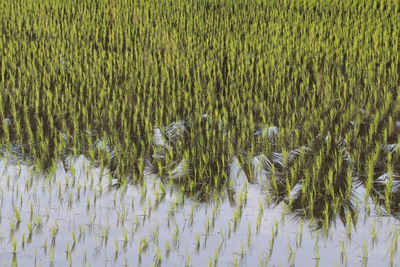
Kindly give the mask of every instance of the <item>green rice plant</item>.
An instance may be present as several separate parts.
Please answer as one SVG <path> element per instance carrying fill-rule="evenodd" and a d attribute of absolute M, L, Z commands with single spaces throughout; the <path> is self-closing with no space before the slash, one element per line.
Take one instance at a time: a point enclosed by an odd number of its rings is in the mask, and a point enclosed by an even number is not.
<path fill-rule="evenodd" d="M 69 243 L 67 243 L 66 248 L 66 255 L 69 267 L 70 266 L 72 266 L 72 251 L 70 247 L 69 248 Z"/>
<path fill-rule="evenodd" d="M 190 226 L 192 226 L 194 221 L 194 209 L 195 209 L 194 205 L 191 205 L 190 209 L 189 218 L 189 222 Z"/>
<path fill-rule="evenodd" d="M 270 259 L 272 255 L 274 249 L 275 241 L 275 240 L 276 239 L 272 238 L 268 241 L 268 259 Z"/>
<path fill-rule="evenodd" d="M 25 234 L 22 234 L 21 241 L 21 246 L 23 250 L 25 247 Z"/>
<path fill-rule="evenodd" d="M 240 250 L 240 254 L 241 258 L 244 258 L 246 255 L 246 251 L 245 246 L 243 242 L 241 242 Z"/>
<path fill-rule="evenodd" d="M 33 228 L 32 223 L 28 221 L 27 224 L 28 235 L 27 242 L 29 243 L 32 239 L 32 234 Z"/>
<path fill-rule="evenodd" d="M 178 224 L 175 222 L 174 221 L 175 228 L 173 232 L 173 243 L 175 247 L 176 245 L 177 247 L 178 243 L 180 236 L 180 230 Z"/>
<path fill-rule="evenodd" d="M 12 237 L 11 244 L 12 249 L 12 253 L 15 254 L 17 253 L 17 241 L 15 237 Z"/>
<path fill-rule="evenodd" d="M 94 4 L 89 1 L 2 1 L 0 41 L 0 137 L 1 153 L 20 166 L 17 177 L 24 165 L 34 166 L 30 179 L 25 180 L 26 191 L 35 191 L 33 174 L 44 174 L 51 182 L 60 206 L 65 200 L 70 210 L 83 199 L 87 209 L 87 222 L 90 228 L 96 228 L 96 211 L 103 195 L 103 182 L 108 182 L 115 195 L 110 204 L 118 210 L 117 227 L 131 219 L 124 206 L 120 211 L 117 196 L 137 185 L 141 199 L 136 207 L 132 197 L 131 211 L 143 209 L 144 216 L 132 224 L 131 237 L 153 218 L 159 204 L 175 192 L 179 198 L 172 202 L 167 212 L 168 222 L 176 216 L 187 201 L 203 204 L 218 203 L 205 217 L 204 232 L 211 233 L 219 219 L 220 203 L 229 200 L 232 205 L 233 230 L 238 231 L 251 190 L 260 184 L 267 201 L 261 204 L 255 224 L 258 233 L 266 206 L 283 206 L 282 223 L 301 220 L 326 233 L 339 221 L 343 223 L 349 238 L 358 220 L 360 206 L 357 202 L 357 189 L 365 189 L 366 212 L 394 216 L 399 212 L 398 188 L 399 176 L 399 101 L 399 3 L 395 1 L 261 1 L 257 0 L 189 1 L 100 1 Z M 6 170 L 3 179 L 6 190 L 12 191 L 16 203 L 9 220 L 12 231 L 18 232 L 18 224 L 23 221 L 18 204 L 22 204 L 22 193 Z M 98 167 L 102 178 L 97 186 L 92 170 L 88 170 L 83 185 L 79 185 L 82 177 L 68 158 L 86 157 L 90 162 L 89 169 Z M 30 208 L 31 225 L 27 225 L 29 240 L 48 220 L 50 206 L 44 216 Z M 248 183 L 239 191 L 228 171 L 235 156 Z M 157 191 L 147 188 L 148 170 L 160 187 Z M 68 175 L 64 181 L 55 180 L 60 162 Z M 252 159 L 264 157 L 258 172 L 252 167 Z M 196 228 L 194 213 L 198 206 L 191 206 L 189 224 Z M 183 229 L 176 228 L 172 238 L 179 242 Z M 277 239 L 278 225 L 273 224 L 272 240 Z M 106 242 L 108 234 L 101 225 L 100 232 Z M 57 233 L 51 226 L 50 232 L 54 241 Z M 230 223 L 227 236 L 231 237 Z"/>
<path fill-rule="evenodd" d="M 119 248 L 119 243 L 117 239 L 114 239 L 114 243 L 115 249 L 116 254 L 118 254 Z"/>
<path fill-rule="evenodd" d="M 159 225 L 156 225 L 155 229 L 152 231 L 151 236 L 153 241 L 155 245 L 158 245 L 159 233 L 160 229 Z"/>
<path fill-rule="evenodd" d="M 233 213 L 233 218 L 234 230 L 235 232 L 240 221 L 241 215 L 241 209 L 235 209 Z"/>
<path fill-rule="evenodd" d="M 367 266 L 368 260 L 368 245 L 365 240 L 362 245 L 362 262 L 363 266 Z"/>
<path fill-rule="evenodd" d="M 110 227 L 106 226 L 107 227 L 103 227 L 101 230 L 100 237 L 104 243 L 105 247 L 107 244 L 110 231 Z"/>
<path fill-rule="evenodd" d="M 187 255 L 185 259 L 185 267 L 186 267 L 190 266 L 191 262 L 191 258 L 190 255 Z"/>
<path fill-rule="evenodd" d="M 42 244 L 45 254 L 47 254 L 47 249 L 48 247 L 47 240 L 46 238 L 43 242 L 43 246 Z M 55 247 L 53 246 L 51 246 L 50 249 Z"/>
<path fill-rule="evenodd" d="M 214 263 L 213 259 L 209 258 L 208 261 L 208 267 L 213 267 L 214 266 L 213 261 Z"/>
<path fill-rule="evenodd" d="M 238 267 L 239 265 L 238 259 L 235 257 L 234 257 L 232 266 L 233 264 L 234 267 Z"/>
<path fill-rule="evenodd" d="M 252 243 L 252 230 L 250 222 L 248 225 L 247 234 L 247 244 L 249 248 L 251 247 Z"/>
<path fill-rule="evenodd" d="M 171 250 L 171 245 L 169 241 L 170 240 L 166 240 L 165 245 L 165 253 L 167 258 L 168 258 Z"/>
<path fill-rule="evenodd" d="M 196 242 L 195 240 L 196 247 L 196 251 L 199 251 L 200 249 L 200 235 L 198 234 L 197 233 L 195 238 Z"/>
<path fill-rule="evenodd" d="M 205 220 L 204 225 L 205 235 L 208 236 L 210 232 L 210 231 L 212 228 L 210 219 L 209 217 Z"/>
<path fill-rule="evenodd" d="M 297 232 L 296 230 L 296 248 L 297 248 L 301 247 L 303 238 L 303 222 L 301 219 L 299 222 L 299 228 Z"/>
<path fill-rule="evenodd" d="M 156 247 L 155 252 L 155 263 L 159 265 L 161 264 L 162 260 L 162 255 L 159 247 Z"/>
<path fill-rule="evenodd" d="M 293 251 L 293 249 L 289 241 L 288 246 L 289 252 L 288 261 L 290 265 L 293 265 L 295 262 L 296 251 Z"/>
<path fill-rule="evenodd" d="M 376 228 L 376 226 L 375 221 L 374 221 L 371 227 L 371 234 L 372 244 L 375 245 L 377 241 L 378 235 Z"/>
<path fill-rule="evenodd" d="M 123 245 L 125 251 L 127 249 L 128 239 L 128 232 L 125 228 L 122 233 L 123 235 Z"/>
<path fill-rule="evenodd" d="M 263 217 L 264 209 L 263 203 L 259 200 L 258 205 L 259 203 L 259 211 L 257 216 L 256 227 L 256 231 L 258 234 L 261 226 L 261 222 Z"/>
<path fill-rule="evenodd" d="M 345 262 L 346 256 L 345 241 L 346 240 L 341 240 L 340 245 L 340 259 L 342 263 Z"/>
<path fill-rule="evenodd" d="M 50 263 L 54 263 L 54 247 L 51 247 L 50 250 L 49 255 L 49 259 Z"/>
<path fill-rule="evenodd" d="M 14 257 L 13 255 L 11 266 L 16 267 L 18 266 L 17 262 L 17 258 L 15 254 L 14 253 Z"/>
<path fill-rule="evenodd" d="M 58 223 L 56 223 L 51 227 L 50 231 L 51 233 L 51 237 L 52 243 L 51 241 L 52 246 L 55 246 L 56 239 L 58 232 L 59 228 Z"/>

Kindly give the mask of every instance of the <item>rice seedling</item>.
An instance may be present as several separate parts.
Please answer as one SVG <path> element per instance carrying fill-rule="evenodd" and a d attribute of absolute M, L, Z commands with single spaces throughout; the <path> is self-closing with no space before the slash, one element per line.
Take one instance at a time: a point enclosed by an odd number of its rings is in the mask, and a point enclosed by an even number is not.
<path fill-rule="evenodd" d="M 156 247 L 155 252 L 155 263 L 156 265 L 160 265 L 162 261 L 162 255 L 159 247 Z"/>
<path fill-rule="evenodd" d="M 201 240 L 200 242 L 200 236 L 201 235 L 197 234 L 195 239 L 196 241 L 195 240 L 196 244 L 196 251 L 199 251 L 200 249 Z"/>
<path fill-rule="evenodd" d="M 47 245 L 47 240 L 46 238 L 43 242 L 42 246 L 45 254 L 47 254 L 48 244 Z M 54 246 L 51 246 L 51 248 L 54 248 Z"/>
<path fill-rule="evenodd" d="M 71 253 L 72 255 L 71 248 L 69 246 L 68 242 L 67 244 L 66 249 L 66 256 L 68 263 L 69 266 L 72 266 L 72 258 Z"/>
<path fill-rule="evenodd" d="M 173 232 L 173 243 L 175 247 L 179 245 L 178 241 L 179 241 L 180 234 L 180 230 L 178 224 L 175 222 L 174 221 L 175 227 L 175 228 Z"/>
<path fill-rule="evenodd" d="M 123 233 L 123 247 L 125 251 L 127 249 L 128 241 L 128 232 L 125 228 L 122 233 Z"/>
<path fill-rule="evenodd" d="M 190 255 L 187 255 L 185 259 L 185 267 L 189 267 L 191 263 L 191 259 Z"/>
<path fill-rule="evenodd" d="M 17 241 L 15 237 L 12 237 L 11 244 L 12 249 L 12 253 L 15 254 L 17 253 Z"/>
<path fill-rule="evenodd" d="M 271 1 L 249 0 L 155 1 L 101 0 L 97 2 L 68 0 L 64 1 L 0 0 L 3 7 L 0 18 L 0 165 L 3 175 L 0 181 L 0 233 L 9 233 L 11 251 L 8 263 L 16 264 L 22 250 L 31 251 L 51 241 L 50 254 L 39 250 L 38 263 L 45 258 L 57 264 L 70 265 L 80 252 L 95 250 L 99 257 L 83 257 L 82 263 L 96 266 L 107 262 L 108 239 L 113 240 L 116 253 L 113 264 L 146 265 L 204 265 L 207 258 L 210 265 L 240 265 L 232 253 L 239 250 L 242 257 L 240 264 L 252 264 L 254 256 L 273 265 L 310 265 L 310 254 L 302 251 L 314 251 L 316 264 L 327 265 L 324 256 L 338 250 L 343 263 L 360 255 L 362 263 L 376 265 L 378 246 L 356 246 L 357 235 L 369 233 L 373 242 L 390 245 L 388 263 L 397 261 L 397 231 L 392 241 L 384 241 L 377 223 L 370 223 L 375 215 L 383 220 L 384 227 L 395 225 L 398 218 L 400 183 L 399 155 L 400 133 L 399 59 L 400 5 L 395 1 L 352 0 L 348 1 Z M 273 251 L 290 251 L 284 262 Z M 319 238 L 332 237 L 325 247 L 319 245 Z M 260 253 L 263 242 L 267 247 L 268 255 Z M 17 240 L 23 245 L 13 248 L 13 240 Z M 218 228 L 223 239 L 215 239 Z M 359 252 L 346 255 L 345 249 Z M 67 257 L 58 254 L 65 248 Z M 346 247 L 341 234 L 346 235 Z"/>
<path fill-rule="evenodd" d="M 238 267 L 239 266 L 239 262 L 237 258 L 235 257 L 234 257 L 232 266 L 233 265 L 234 267 Z"/>
<path fill-rule="evenodd" d="M 252 228 L 250 223 L 248 224 L 247 237 L 247 243 L 249 249 L 252 245 Z"/>
<path fill-rule="evenodd" d="M 344 263 L 346 259 L 346 253 L 345 244 L 345 240 L 341 240 L 340 245 L 340 259 L 342 263 Z"/>
<path fill-rule="evenodd" d="M 288 246 L 289 253 L 288 257 L 288 261 L 289 265 L 294 265 L 295 261 L 296 251 L 293 251 L 293 249 L 289 241 Z"/>
<path fill-rule="evenodd" d="M 167 240 L 165 244 L 165 253 L 167 258 L 168 258 L 171 250 L 171 246 L 169 240 Z"/>
<path fill-rule="evenodd" d="M 50 248 L 49 257 L 50 263 L 54 263 L 54 254 L 55 256 L 54 251 L 54 247 L 52 247 Z"/>
<path fill-rule="evenodd" d="M 148 242 L 146 238 L 144 237 L 143 236 L 140 240 L 140 243 L 138 249 L 138 255 L 141 256 L 141 254 L 147 250 L 148 246 Z"/>
<path fill-rule="evenodd" d="M 52 246 L 55 246 L 56 240 L 56 239 L 58 232 L 59 228 L 57 223 L 55 223 L 51 228 L 51 237 L 52 243 L 51 241 Z"/>
<path fill-rule="evenodd" d="M 368 244 L 364 241 L 362 245 L 362 262 L 363 266 L 367 266 L 368 260 Z"/>

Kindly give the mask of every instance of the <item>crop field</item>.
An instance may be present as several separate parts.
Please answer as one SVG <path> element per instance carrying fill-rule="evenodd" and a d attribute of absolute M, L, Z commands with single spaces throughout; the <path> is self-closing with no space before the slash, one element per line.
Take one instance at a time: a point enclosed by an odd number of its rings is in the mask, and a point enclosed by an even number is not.
<path fill-rule="evenodd" d="M 0 192 L 0 266 L 352 266 L 399 266 L 400 194 L 400 1 L 391 0 L 85 0 L 0 0 Z"/>

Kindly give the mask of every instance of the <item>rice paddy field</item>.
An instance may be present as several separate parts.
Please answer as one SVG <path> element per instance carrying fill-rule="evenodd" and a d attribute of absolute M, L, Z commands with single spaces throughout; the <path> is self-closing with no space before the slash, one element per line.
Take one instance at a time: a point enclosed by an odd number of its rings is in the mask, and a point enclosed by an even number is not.
<path fill-rule="evenodd" d="M 400 194 L 400 2 L 392 0 L 122 0 L 0 0 L 0 214 L 0 266 L 399 266 Z"/>

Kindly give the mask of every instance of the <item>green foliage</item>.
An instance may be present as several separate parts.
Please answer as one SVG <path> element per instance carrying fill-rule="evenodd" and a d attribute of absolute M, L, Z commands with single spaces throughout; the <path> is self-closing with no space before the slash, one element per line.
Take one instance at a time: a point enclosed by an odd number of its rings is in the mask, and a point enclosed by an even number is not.
<path fill-rule="evenodd" d="M 385 196 L 384 200 L 376 200 L 389 213 L 398 211 L 398 188 L 393 188 L 400 178 L 397 144 L 400 139 L 400 122 L 399 67 L 400 5 L 398 1 L 354 0 L 350 1 L 246 0 L 222 0 L 180 1 L 166 0 L 66 1 L 1 0 L 0 32 L 0 140 L 4 153 L 10 151 L 42 172 L 54 174 L 57 162 L 65 160 L 67 156 L 84 154 L 103 169 L 111 170 L 110 177 L 117 178 L 121 187 L 128 182 L 142 183 L 145 165 L 148 160 L 161 180 L 176 185 L 182 195 L 206 201 L 233 195 L 228 170 L 233 157 L 237 157 L 250 183 L 256 183 L 249 159 L 264 154 L 268 161 L 263 168 L 269 171 L 272 186 L 270 190 L 275 202 L 285 201 L 296 216 L 317 219 L 318 226 L 326 229 L 338 213 L 343 221 L 354 221 L 355 210 L 351 190 L 354 183 L 364 185 L 368 196 Z M 239 222 L 246 199 L 241 196 L 239 208 L 235 210 L 235 225 Z M 144 238 L 138 251 L 143 252 L 148 248 Z M 28 228 L 29 234 L 39 223 L 34 220 Z M 154 141 L 155 133 L 159 133 L 163 141 Z M 289 197 L 297 185 L 301 190 Z M 381 181 L 387 173 L 388 183 Z M 54 227 L 53 240 L 58 233 Z M 263 214 L 261 209 L 259 217 L 260 224 Z M 16 222 L 20 220 L 16 209 Z M 166 189 L 161 189 L 161 198 Z"/>

